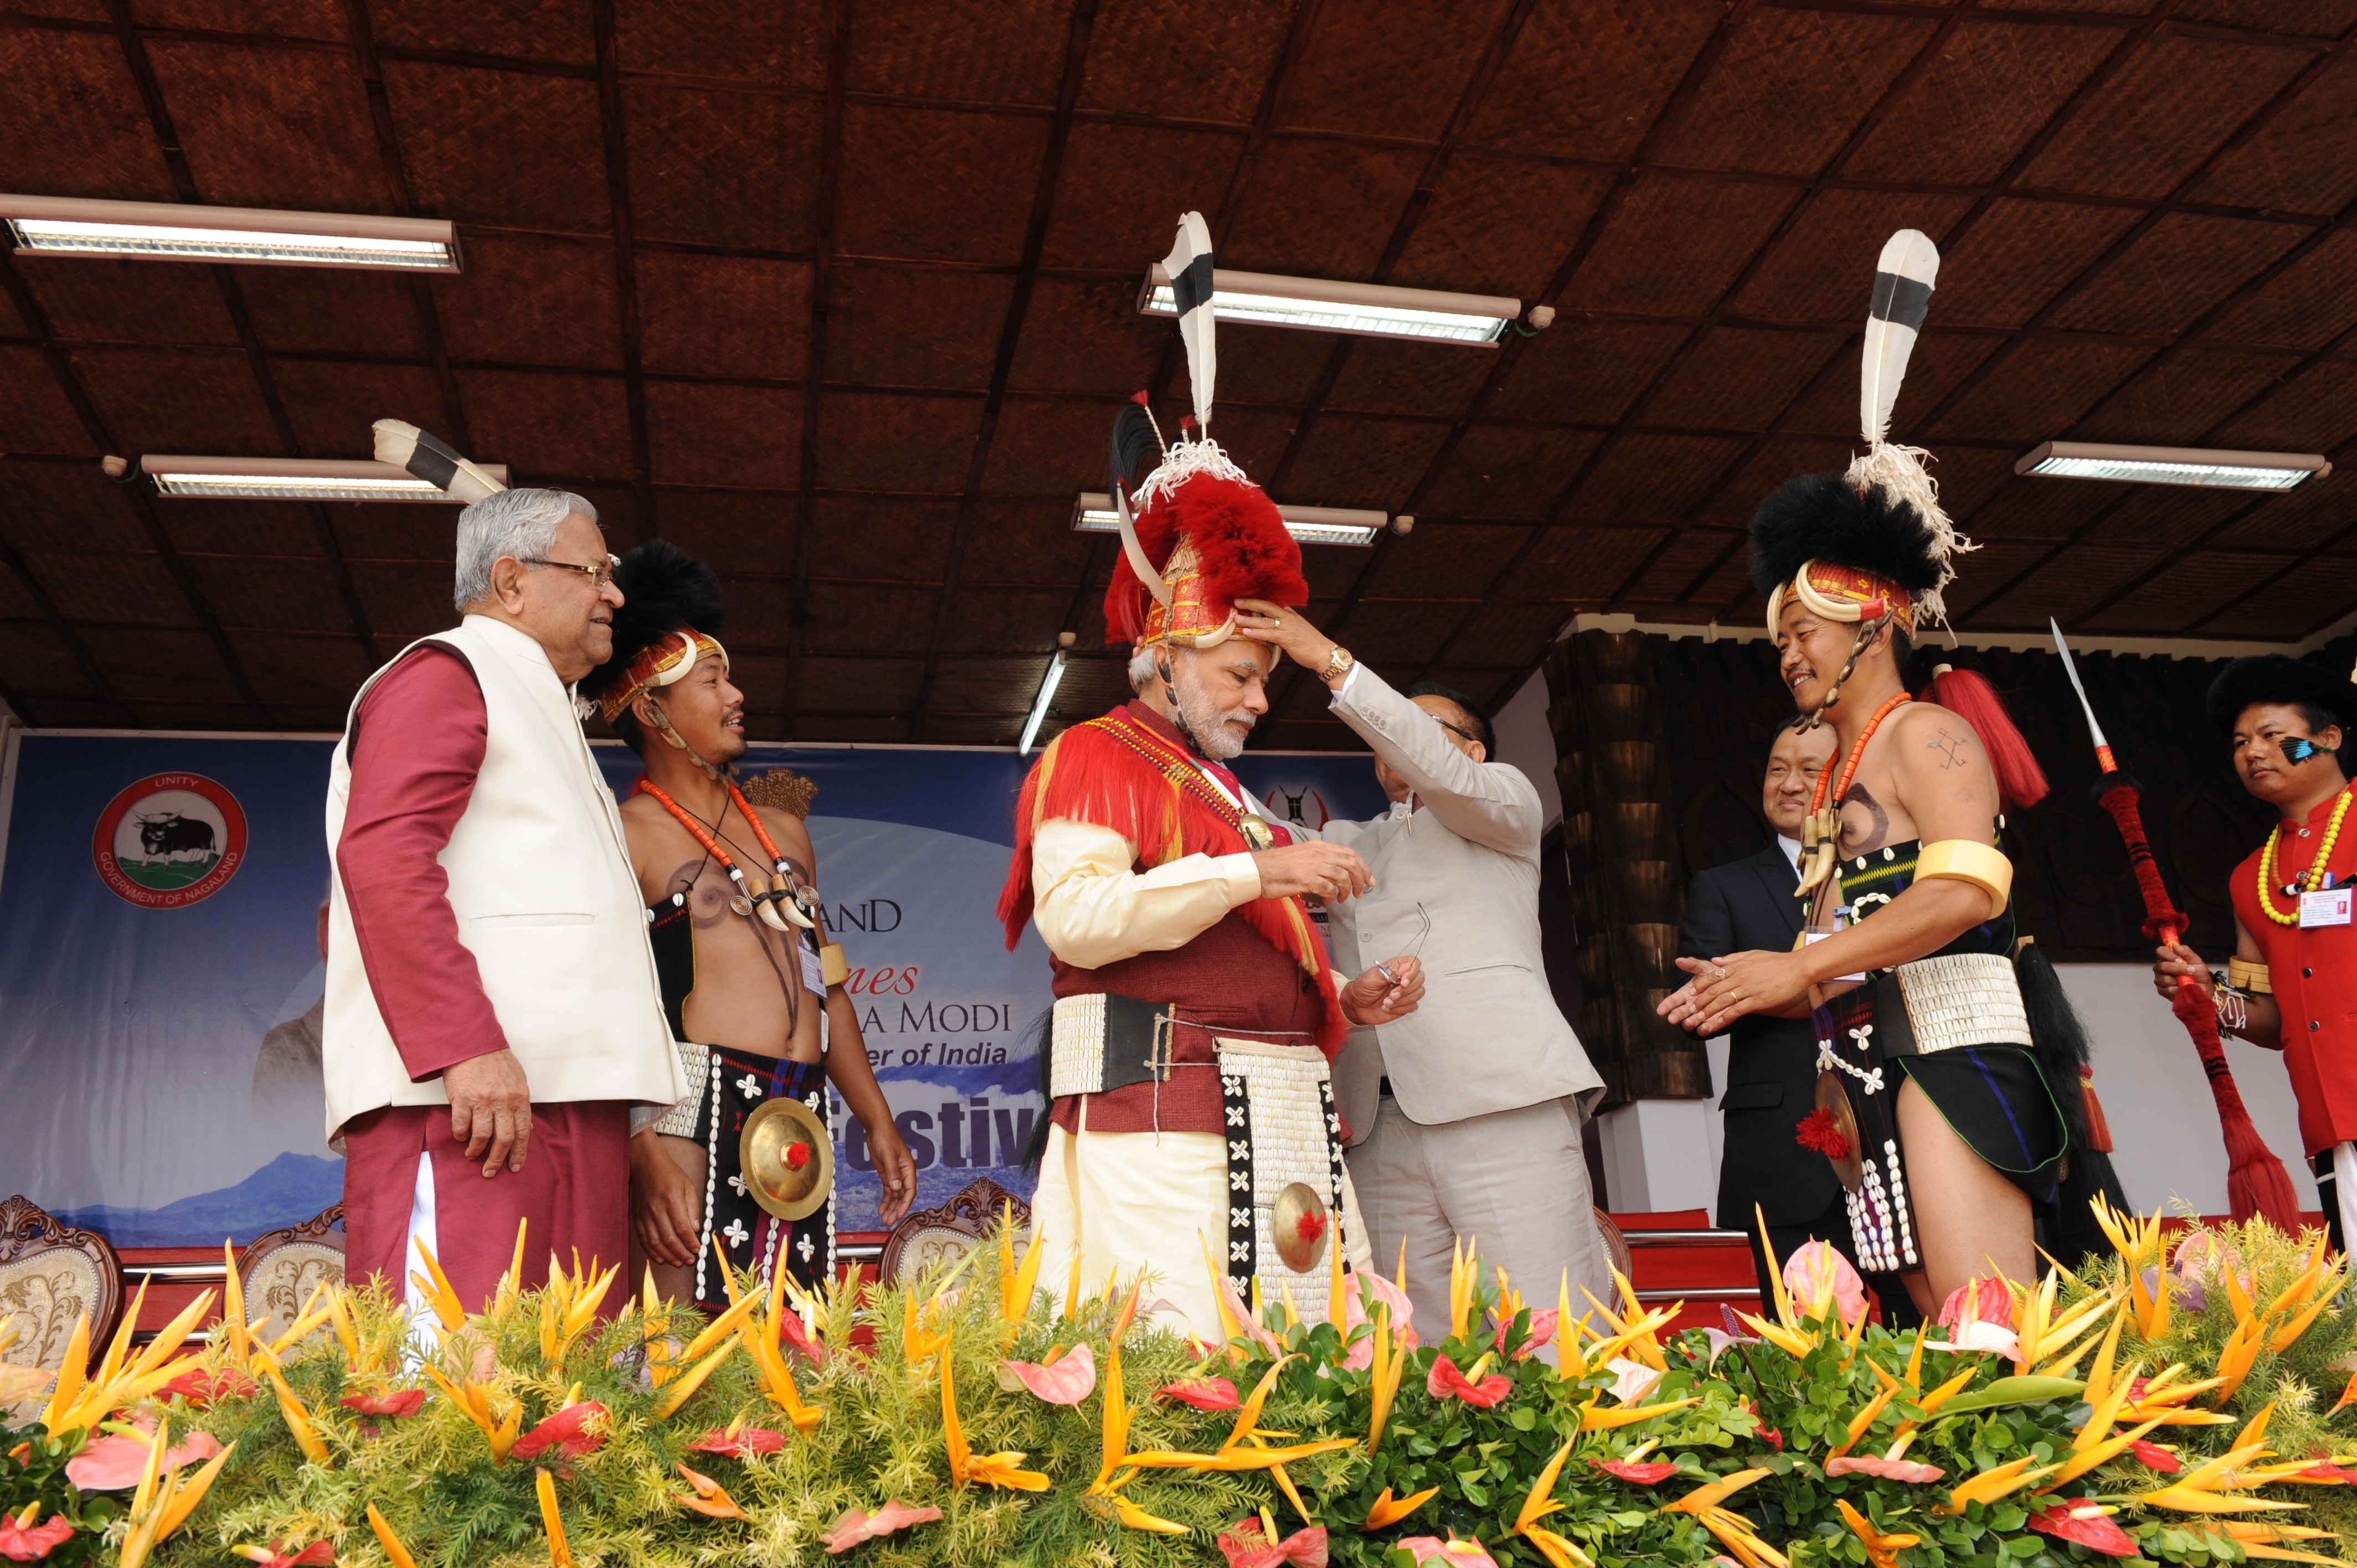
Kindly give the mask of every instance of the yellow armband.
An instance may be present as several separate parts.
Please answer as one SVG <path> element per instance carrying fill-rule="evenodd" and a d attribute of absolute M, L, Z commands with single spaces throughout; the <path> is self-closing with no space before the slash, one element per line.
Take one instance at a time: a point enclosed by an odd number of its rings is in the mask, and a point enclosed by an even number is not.
<path fill-rule="evenodd" d="M 2258 994 L 2273 994 L 2269 969 L 2267 964 L 2249 961 L 2234 957 L 2228 961 L 2228 983 L 2236 989 Z"/>
<path fill-rule="evenodd" d="M 1968 883 L 1986 892 L 1991 901 L 1988 918 L 1994 919 L 2007 908 L 2013 868 L 2005 855 L 1992 846 L 1968 840 L 1948 840 L 1924 844 L 1920 852 L 1912 880 L 1952 879 Z"/>
<path fill-rule="evenodd" d="M 846 981 L 849 972 L 844 948 L 839 944 L 830 944 L 822 948 L 820 953 L 822 979 L 824 985 L 830 988 L 842 984 Z"/>

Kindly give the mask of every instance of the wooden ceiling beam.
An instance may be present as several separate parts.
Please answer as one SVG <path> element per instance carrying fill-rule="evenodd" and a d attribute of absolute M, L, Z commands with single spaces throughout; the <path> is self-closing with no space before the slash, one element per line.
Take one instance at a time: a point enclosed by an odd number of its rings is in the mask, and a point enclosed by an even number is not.
<path fill-rule="evenodd" d="M 954 615 L 963 569 L 980 509 L 983 485 L 1014 361 L 1036 283 L 1072 120 L 1083 83 L 1098 0 L 1074 0 L 1069 22 L 1056 115 L 1051 123 L 1034 193 L 1018 267 L 994 360 L 989 392 L 974 442 L 960 510 L 944 569 L 926 661 L 910 710 L 908 739 L 917 740 L 928 718 L 942 658 Z"/>
<path fill-rule="evenodd" d="M 816 528 L 814 512 L 819 495 L 820 419 L 829 341 L 830 285 L 839 231 L 839 205 L 852 0 L 828 0 L 829 39 L 825 94 L 822 108 L 816 221 L 816 247 L 812 259 L 811 313 L 806 340 L 805 393 L 802 413 L 799 495 L 794 523 L 794 579 L 788 603 L 789 631 L 782 736 L 789 742 L 797 738 L 802 703 L 810 594 L 809 588 Z"/>
<path fill-rule="evenodd" d="M 0 564 L 5 564 L 19 582 L 39 613 L 38 628 L 65 650 L 91 688 L 94 700 L 113 706 L 128 727 L 137 727 L 135 715 L 91 655 L 79 628 L 65 618 L 27 561 L 4 533 L 0 533 Z M 28 725 L 34 722 L 19 697 L 10 695 L 5 700 Z"/>

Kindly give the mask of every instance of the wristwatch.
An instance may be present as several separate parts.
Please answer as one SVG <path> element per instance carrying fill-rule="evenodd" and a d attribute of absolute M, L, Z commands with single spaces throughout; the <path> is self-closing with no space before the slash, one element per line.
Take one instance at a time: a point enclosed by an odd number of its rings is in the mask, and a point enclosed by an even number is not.
<path fill-rule="evenodd" d="M 1349 650 L 1338 644 L 1331 649 L 1326 664 L 1319 676 L 1320 680 L 1330 687 L 1355 668 L 1355 659 Z"/>

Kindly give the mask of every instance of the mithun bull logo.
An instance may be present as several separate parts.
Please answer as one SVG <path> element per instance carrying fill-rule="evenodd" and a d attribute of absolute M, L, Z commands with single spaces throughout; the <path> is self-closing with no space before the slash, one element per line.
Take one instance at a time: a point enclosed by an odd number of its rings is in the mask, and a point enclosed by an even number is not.
<path fill-rule="evenodd" d="M 217 854 L 215 832 L 210 822 L 188 817 L 178 811 L 135 816 L 144 861 L 152 864 L 161 861 L 210 860 Z"/>
<path fill-rule="evenodd" d="M 93 836 L 92 855 L 99 875 L 118 897 L 145 909 L 172 909 L 200 901 L 225 886 L 242 865 L 246 852 L 247 819 L 236 797 L 216 780 L 198 775 L 174 772 L 152 775 L 119 791 L 102 812 Z"/>

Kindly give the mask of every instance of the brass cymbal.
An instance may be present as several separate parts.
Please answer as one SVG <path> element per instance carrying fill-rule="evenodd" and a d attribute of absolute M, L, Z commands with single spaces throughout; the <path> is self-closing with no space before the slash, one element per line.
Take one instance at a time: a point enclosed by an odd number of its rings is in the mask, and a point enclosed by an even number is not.
<path fill-rule="evenodd" d="M 1816 1108 L 1828 1113 L 1839 1136 L 1846 1142 L 1847 1153 L 1842 1157 L 1828 1156 L 1844 1187 L 1854 1194 L 1863 1187 L 1863 1169 L 1858 1132 L 1841 1074 L 1825 1069 L 1818 1075 L 1814 1097 Z"/>
<path fill-rule="evenodd" d="M 793 1221 L 807 1218 L 825 1205 L 834 1181 L 834 1154 L 830 1133 L 821 1119 L 797 1100 L 781 1097 L 766 1101 L 748 1117 L 740 1138 L 740 1167 L 752 1197 L 763 1210 L 780 1219 Z"/>
<path fill-rule="evenodd" d="M 1329 1218 L 1326 1204 L 1314 1188 L 1296 1181 L 1281 1189 L 1271 1210 L 1271 1235 L 1280 1260 L 1293 1272 L 1306 1274 L 1318 1270 L 1326 1256 L 1328 1242 L 1327 1232 Z"/>

